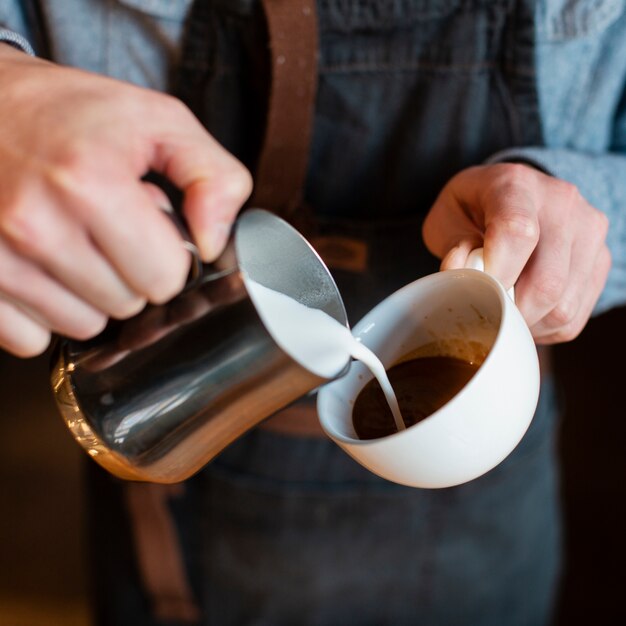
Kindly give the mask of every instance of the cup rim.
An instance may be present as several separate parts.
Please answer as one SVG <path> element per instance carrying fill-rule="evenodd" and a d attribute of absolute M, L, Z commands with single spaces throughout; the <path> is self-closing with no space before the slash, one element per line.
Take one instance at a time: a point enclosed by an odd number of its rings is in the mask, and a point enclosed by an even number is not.
<path fill-rule="evenodd" d="M 367 327 L 370 322 L 366 321 L 370 316 L 374 316 L 377 310 L 390 300 L 402 293 L 415 288 L 416 283 L 436 283 L 450 278 L 450 274 L 454 273 L 459 278 L 469 275 L 474 279 L 487 283 L 494 288 L 500 307 L 500 319 L 494 339 L 485 358 L 471 378 L 458 393 L 441 407 L 423 419 L 402 431 L 397 431 L 383 437 L 364 440 L 347 436 L 335 430 L 330 430 L 325 423 L 320 406 L 325 395 L 331 392 L 332 386 L 340 384 L 346 377 L 340 378 L 329 383 L 319 389 L 316 403 L 319 422 L 325 434 L 333 439 L 352 446 L 370 446 L 407 436 L 413 432 L 419 427 L 428 423 L 442 411 L 447 408 L 465 392 L 468 387 L 475 385 L 476 380 L 484 370 L 484 366 L 491 361 L 494 348 L 501 342 L 502 330 L 506 320 L 510 315 L 510 308 L 507 304 L 507 299 L 511 304 L 515 304 L 501 283 L 494 277 L 481 270 L 469 268 L 461 268 L 441 271 L 417 279 L 395 291 L 384 299 L 374 307 L 356 324 L 352 330 L 354 335 L 362 327 Z M 364 387 L 371 378 L 364 382 Z"/>

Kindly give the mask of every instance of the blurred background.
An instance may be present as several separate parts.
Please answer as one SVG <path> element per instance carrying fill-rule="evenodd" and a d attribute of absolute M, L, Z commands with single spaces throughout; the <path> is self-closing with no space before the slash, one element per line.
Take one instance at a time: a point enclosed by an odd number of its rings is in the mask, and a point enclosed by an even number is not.
<path fill-rule="evenodd" d="M 32 360 L 19 360 L 0 352 L 0 626 L 89 626 L 89 583 L 86 574 L 85 514 L 80 470 L 84 462 L 90 462 L 68 433 L 54 406 L 48 382 L 49 354 Z M 563 475 L 563 495 L 566 523 L 566 567 L 555 626 L 570 626 L 578 624 L 609 625 L 626 622 L 626 607 L 623 600 L 626 554 L 626 410 L 623 404 L 626 386 L 626 309 L 618 309 L 593 320 L 577 340 L 557 348 L 554 366 L 565 392 L 566 407 L 560 444 Z"/>

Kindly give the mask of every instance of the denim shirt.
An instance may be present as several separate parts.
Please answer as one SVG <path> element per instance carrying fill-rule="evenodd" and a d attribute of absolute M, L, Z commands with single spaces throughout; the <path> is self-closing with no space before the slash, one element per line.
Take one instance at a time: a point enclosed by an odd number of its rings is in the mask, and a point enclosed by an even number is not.
<path fill-rule="evenodd" d="M 515 148 L 493 155 L 488 161 L 522 160 L 533 163 L 552 174 L 575 184 L 588 201 L 607 215 L 610 221 L 608 244 L 614 261 L 606 287 L 595 309 L 596 314 L 626 302 L 626 0 L 536 0 L 536 60 L 539 100 L 545 146 Z M 26 50 L 30 41 L 37 53 L 43 18 L 53 58 L 60 63 L 79 67 L 159 90 L 166 89 L 169 70 L 176 61 L 185 18 L 193 0 L 46 0 L 38 17 L 31 0 L 0 0 L 0 38 Z M 234 3 L 247 4 L 255 0 L 229 0 Z"/>

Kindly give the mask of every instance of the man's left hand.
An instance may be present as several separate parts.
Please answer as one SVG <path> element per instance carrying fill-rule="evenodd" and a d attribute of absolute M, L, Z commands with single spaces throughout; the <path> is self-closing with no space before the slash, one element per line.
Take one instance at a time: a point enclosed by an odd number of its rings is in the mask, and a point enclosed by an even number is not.
<path fill-rule="evenodd" d="M 484 250 L 485 271 L 500 280 L 507 289 L 515 285 L 516 303 L 529 326 L 536 342 L 540 344 L 552 344 L 571 340 L 579 334 L 587 322 L 606 282 L 611 263 L 610 253 L 606 244 L 608 220 L 604 214 L 589 204 L 574 185 L 546 174 L 528 165 L 513 162 L 467 168 L 455 176 L 444 187 L 425 220 L 422 236 L 428 249 L 442 260 L 442 269 L 463 268 L 471 249 L 482 246 Z"/>

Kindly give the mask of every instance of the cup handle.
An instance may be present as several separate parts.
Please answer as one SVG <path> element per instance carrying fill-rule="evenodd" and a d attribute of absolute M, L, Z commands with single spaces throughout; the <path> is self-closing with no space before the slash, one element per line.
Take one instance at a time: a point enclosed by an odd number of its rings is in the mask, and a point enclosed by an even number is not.
<path fill-rule="evenodd" d="M 471 269 L 475 269 L 483 272 L 485 271 L 484 266 L 483 248 L 477 248 L 472 250 L 468 256 L 467 260 L 465 264 L 465 268 Z M 507 292 L 512 301 L 515 302 L 515 298 L 514 287 L 511 287 Z"/>

